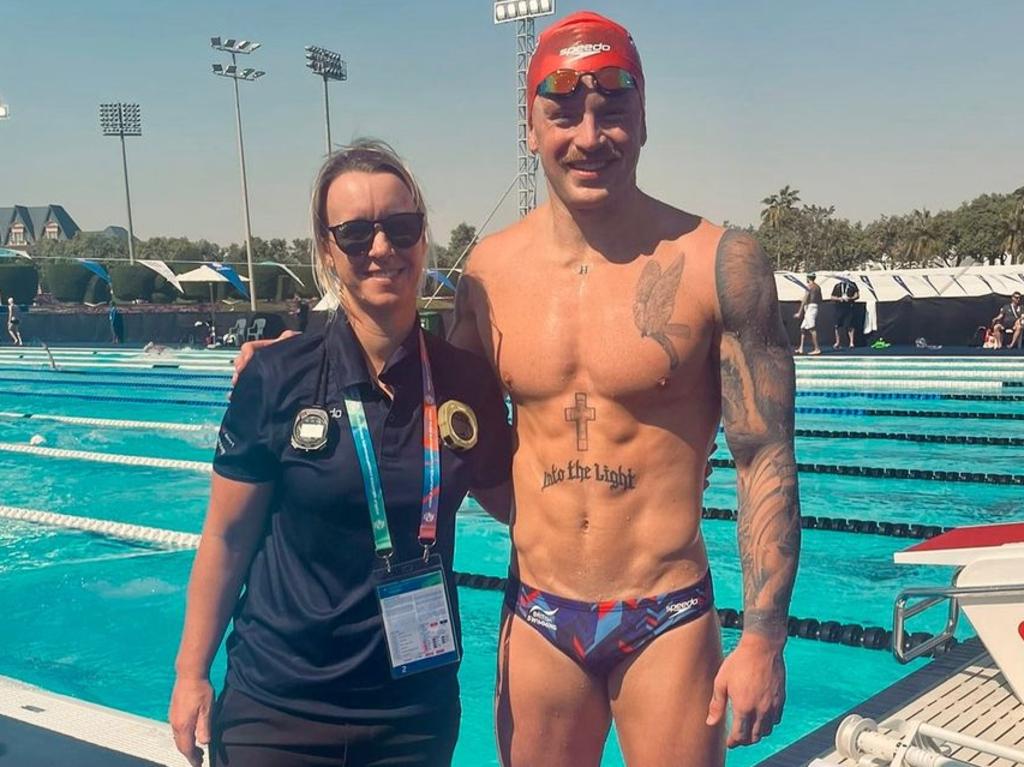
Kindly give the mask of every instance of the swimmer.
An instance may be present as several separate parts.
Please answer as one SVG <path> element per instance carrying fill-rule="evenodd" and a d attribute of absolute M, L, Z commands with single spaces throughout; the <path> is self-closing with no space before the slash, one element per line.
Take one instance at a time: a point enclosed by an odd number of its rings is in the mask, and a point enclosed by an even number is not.
<path fill-rule="evenodd" d="M 517 444 L 513 467 L 515 498 L 511 571 L 500 635 L 496 714 L 500 753 L 504 766 L 596 767 L 613 720 L 627 764 L 721 766 L 726 747 L 757 743 L 781 718 L 785 693 L 783 649 L 801 536 L 793 440 L 794 368 L 788 340 L 782 325 L 772 270 L 756 239 L 654 199 L 636 187 L 636 169 L 646 136 L 645 82 L 639 54 L 627 30 L 602 16 L 585 11 L 556 22 L 541 35 L 528 72 L 529 144 L 545 170 L 549 199 L 526 218 L 477 245 L 459 285 L 453 342 L 486 356 L 514 402 Z M 723 661 L 706 545 L 700 527 L 704 463 L 721 419 L 736 464 L 745 621 L 741 640 Z M 732 728 L 725 732 L 726 702 L 732 706 Z"/>

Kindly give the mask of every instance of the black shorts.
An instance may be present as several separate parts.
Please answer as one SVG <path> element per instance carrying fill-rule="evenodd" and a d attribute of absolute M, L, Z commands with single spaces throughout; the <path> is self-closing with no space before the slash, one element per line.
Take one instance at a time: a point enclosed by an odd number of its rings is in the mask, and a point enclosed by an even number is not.
<path fill-rule="evenodd" d="M 853 328 L 854 303 L 838 303 L 836 307 L 835 324 L 835 328 Z"/>
<path fill-rule="evenodd" d="M 354 720 L 343 722 L 306 718 L 281 711 L 229 687 L 223 692 L 214 709 L 210 753 L 211 767 L 378 767 L 449 767 L 458 735 L 461 710 L 457 697 L 430 714 L 377 721 Z"/>

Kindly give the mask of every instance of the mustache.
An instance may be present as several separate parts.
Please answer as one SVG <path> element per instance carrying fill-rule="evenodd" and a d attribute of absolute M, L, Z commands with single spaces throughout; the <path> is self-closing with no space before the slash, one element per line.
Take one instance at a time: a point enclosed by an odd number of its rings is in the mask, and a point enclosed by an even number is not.
<path fill-rule="evenodd" d="M 566 165 L 576 163 L 591 161 L 597 161 L 616 160 L 621 159 L 622 153 L 613 146 L 609 146 L 604 150 L 598 153 L 585 154 L 576 150 L 572 150 L 562 159 L 562 164 Z"/>

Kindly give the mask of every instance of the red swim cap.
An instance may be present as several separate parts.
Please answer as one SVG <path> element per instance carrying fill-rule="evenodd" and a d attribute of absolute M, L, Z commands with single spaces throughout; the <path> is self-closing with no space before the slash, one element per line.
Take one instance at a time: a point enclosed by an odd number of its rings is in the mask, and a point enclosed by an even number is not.
<path fill-rule="evenodd" d="M 644 94 L 644 79 L 640 57 L 632 38 L 625 28 L 600 14 L 588 11 L 573 13 L 543 31 L 539 37 L 537 47 L 531 59 L 527 75 L 528 119 L 529 121 L 538 86 L 543 79 L 558 69 L 572 69 L 578 71 L 595 71 L 608 66 L 619 67 L 629 72 L 636 79 L 641 98 Z"/>

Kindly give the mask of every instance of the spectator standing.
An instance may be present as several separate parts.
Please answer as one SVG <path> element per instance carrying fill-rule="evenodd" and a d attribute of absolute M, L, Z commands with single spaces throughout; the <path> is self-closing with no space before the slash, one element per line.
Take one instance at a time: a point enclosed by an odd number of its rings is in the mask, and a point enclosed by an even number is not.
<path fill-rule="evenodd" d="M 831 295 L 831 300 L 837 302 L 834 328 L 835 332 L 835 341 L 833 348 L 838 350 L 841 346 L 841 330 L 846 329 L 848 336 L 848 345 L 851 349 L 855 347 L 854 304 L 860 297 L 858 288 L 848 274 L 842 274 L 833 289 Z"/>
<path fill-rule="evenodd" d="M 805 337 L 810 334 L 812 345 L 811 355 L 821 355 L 816 328 L 816 322 L 819 306 L 822 300 L 822 292 L 820 287 L 816 282 L 816 274 L 807 274 L 808 285 L 800 306 L 794 317 L 802 319 L 800 326 L 800 340 L 799 347 L 795 350 L 797 354 L 804 354 Z"/>
<path fill-rule="evenodd" d="M 111 331 L 112 342 L 119 345 L 123 343 L 124 335 L 124 321 L 123 316 L 117 307 L 115 302 L 112 298 L 109 305 L 108 315 Z"/>

